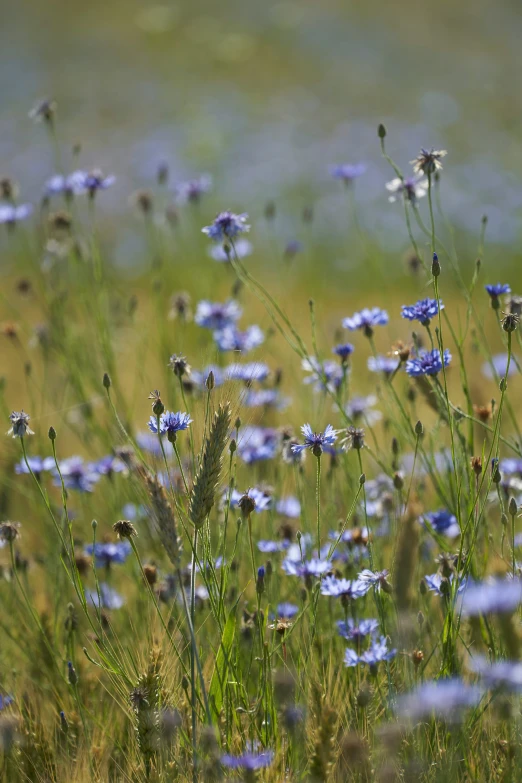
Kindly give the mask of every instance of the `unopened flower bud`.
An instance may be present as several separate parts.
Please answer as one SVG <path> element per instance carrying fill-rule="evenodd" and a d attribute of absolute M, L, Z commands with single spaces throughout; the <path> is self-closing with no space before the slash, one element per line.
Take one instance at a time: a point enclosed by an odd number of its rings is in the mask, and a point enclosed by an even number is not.
<path fill-rule="evenodd" d="M 111 386 L 111 380 L 109 375 L 106 371 L 103 376 L 102 382 L 105 389 L 109 389 Z"/>
<path fill-rule="evenodd" d="M 441 271 L 441 266 L 438 257 L 436 253 L 433 253 L 432 267 L 431 272 L 432 270 L 432 275 L 435 279 L 436 278 L 440 275 Z"/>
<path fill-rule="evenodd" d="M 49 439 L 53 442 L 56 438 L 56 431 L 52 425 L 49 429 L 48 434 Z"/>

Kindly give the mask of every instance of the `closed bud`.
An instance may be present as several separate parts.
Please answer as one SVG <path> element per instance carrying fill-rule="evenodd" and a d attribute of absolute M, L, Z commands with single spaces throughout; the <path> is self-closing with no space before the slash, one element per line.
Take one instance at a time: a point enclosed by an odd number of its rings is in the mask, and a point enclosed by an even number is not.
<path fill-rule="evenodd" d="M 235 421 L 235 422 L 234 426 L 236 430 L 240 430 L 239 429 L 241 426 L 241 420 L 238 416 Z"/>
<path fill-rule="evenodd" d="M 400 490 L 403 488 L 404 484 L 404 479 L 401 473 L 400 472 L 396 472 L 393 478 L 393 482 L 395 489 Z"/>
<path fill-rule="evenodd" d="M 366 477 L 364 473 L 362 474 L 361 474 L 359 479 L 359 483 L 361 486 L 365 484 L 366 480 Z"/>
<path fill-rule="evenodd" d="M 514 497 L 511 497 L 509 501 L 508 511 L 511 516 L 514 517 L 517 513 L 518 508 L 517 507 L 517 503 Z"/>
<path fill-rule="evenodd" d="M 385 126 L 382 122 L 378 126 L 378 135 L 379 139 L 384 140 L 387 134 Z"/>
<path fill-rule="evenodd" d="M 109 375 L 106 371 L 103 376 L 103 378 L 102 382 L 105 389 L 109 389 L 111 386 L 111 380 Z"/>
<path fill-rule="evenodd" d="M 214 372 L 211 370 L 206 380 L 206 387 L 208 391 L 212 391 L 215 387 L 215 379 Z"/>
<path fill-rule="evenodd" d="M 256 591 L 259 596 L 264 592 L 265 588 L 265 575 L 266 573 L 264 565 L 258 568 L 256 584 Z"/>
<path fill-rule="evenodd" d="M 92 528 L 95 532 L 98 524 L 96 519 L 93 519 L 91 523 Z"/>
<path fill-rule="evenodd" d="M 415 434 L 419 437 L 423 435 L 424 430 L 423 425 L 420 420 L 418 420 L 415 426 Z"/>
<path fill-rule="evenodd" d="M 76 671 L 71 661 L 69 661 L 67 665 L 68 665 L 68 680 L 71 685 L 76 685 L 78 681 L 78 676 Z"/>
<path fill-rule="evenodd" d="M 235 439 L 233 437 L 230 441 L 229 448 L 230 453 L 233 454 L 234 454 L 237 449 L 237 443 Z"/>
<path fill-rule="evenodd" d="M 56 438 L 56 431 L 52 425 L 49 429 L 48 434 L 49 439 L 53 442 Z"/>
<path fill-rule="evenodd" d="M 60 711 L 60 727 L 63 733 L 67 734 L 69 729 L 69 727 L 67 719 L 65 715 L 64 711 Z"/>
<path fill-rule="evenodd" d="M 440 275 L 441 271 L 441 266 L 438 257 L 436 253 L 433 253 L 432 265 L 432 269 L 431 269 L 433 277 L 437 278 Z"/>

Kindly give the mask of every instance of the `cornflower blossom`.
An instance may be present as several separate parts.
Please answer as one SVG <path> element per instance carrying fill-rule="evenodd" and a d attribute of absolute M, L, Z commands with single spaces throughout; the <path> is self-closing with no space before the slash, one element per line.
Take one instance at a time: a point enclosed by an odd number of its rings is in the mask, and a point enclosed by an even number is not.
<path fill-rule="evenodd" d="M 301 506 L 299 500 L 293 496 L 287 496 L 277 501 L 276 508 L 277 513 L 287 517 L 296 519 L 300 517 L 301 511 Z"/>
<path fill-rule="evenodd" d="M 82 457 L 78 456 L 73 456 L 59 462 L 61 480 L 57 470 L 53 470 L 53 481 L 54 485 L 60 488 L 62 479 L 66 489 L 82 492 L 92 492 L 95 484 L 100 480 L 100 474 L 94 471 L 91 466 L 85 463 Z"/>
<path fill-rule="evenodd" d="M 18 222 L 28 218 L 32 214 L 33 208 L 31 204 L 22 204 L 18 205 L 8 204 L 0 204 L 0 224 L 6 224 L 9 226 L 13 226 Z"/>
<path fill-rule="evenodd" d="M 379 355 L 374 356 L 370 356 L 367 361 L 367 367 L 371 372 L 382 373 L 386 376 L 392 375 L 400 366 L 400 361 L 394 357 Z"/>
<path fill-rule="evenodd" d="M 387 312 L 377 307 L 372 308 L 365 308 L 349 317 L 344 318 L 341 325 L 351 331 L 360 330 L 364 330 L 367 335 L 373 333 L 373 327 L 380 325 L 386 325 L 390 319 Z"/>
<path fill-rule="evenodd" d="M 348 417 L 357 423 L 361 418 L 369 427 L 381 420 L 382 416 L 381 411 L 371 409 L 379 402 L 375 395 L 369 395 L 367 396 L 353 396 L 346 405 L 344 410 Z"/>
<path fill-rule="evenodd" d="M 438 315 L 439 311 L 439 303 L 441 311 L 444 307 L 443 303 L 439 302 L 435 299 L 425 298 L 410 306 L 403 305 L 401 309 L 402 318 L 412 321 L 417 320 L 424 326 L 428 326 L 431 319 Z"/>
<path fill-rule="evenodd" d="M 177 199 L 180 203 L 188 203 L 197 204 L 201 200 L 201 196 L 210 191 L 212 184 L 212 179 L 210 175 L 206 174 L 201 175 L 178 185 L 175 187 Z"/>
<path fill-rule="evenodd" d="M 123 607 L 125 602 L 123 597 L 114 589 L 106 583 L 99 583 L 99 592 L 95 589 L 85 591 L 86 601 L 99 609 L 117 610 Z"/>
<path fill-rule="evenodd" d="M 446 581 L 440 572 L 436 572 L 435 574 L 425 575 L 424 579 L 427 587 L 430 592 L 434 592 L 437 596 L 442 596 L 446 594 L 443 590 L 442 587 L 443 582 L 448 584 L 452 584 L 456 576 L 452 573 Z M 468 579 L 464 578 L 459 581 L 457 588 L 457 594 L 461 594 L 468 588 L 470 583 Z"/>
<path fill-rule="evenodd" d="M 220 761 L 223 766 L 230 769 L 242 769 L 252 771 L 268 767 L 272 764 L 274 757 L 274 752 L 270 750 L 266 750 L 258 751 L 257 745 L 250 743 L 244 753 L 238 756 L 227 754 L 221 756 Z"/>
<path fill-rule="evenodd" d="M 325 446 L 333 446 L 337 438 L 338 433 L 331 425 L 327 425 L 323 433 L 314 433 L 310 424 L 305 424 L 300 428 L 305 440 L 304 444 L 296 444 L 292 446 L 293 453 L 299 453 L 308 448 L 315 456 L 319 457 L 322 453 Z"/>
<path fill-rule="evenodd" d="M 407 374 L 411 377 L 417 377 L 426 375 L 435 376 L 443 369 L 443 365 L 439 349 L 434 349 L 430 351 L 420 351 L 417 357 L 408 360 L 405 365 Z M 451 354 L 448 349 L 445 349 L 443 355 L 444 367 L 448 366 L 452 358 Z"/>
<path fill-rule="evenodd" d="M 162 435 L 166 434 L 171 435 L 175 434 L 180 431 L 186 430 L 193 421 L 188 413 L 180 412 L 173 413 L 173 412 L 166 411 L 159 417 L 159 434 Z M 158 434 L 158 420 L 156 416 L 151 416 L 148 423 L 148 427 L 153 434 Z"/>
<path fill-rule="evenodd" d="M 250 488 L 245 494 L 234 489 L 230 495 L 230 507 L 233 508 L 239 507 L 240 500 L 247 494 L 255 503 L 255 510 L 258 514 L 263 511 L 270 510 L 273 506 L 274 500 L 272 496 L 263 490 L 254 487 Z M 227 488 L 223 495 L 222 502 L 224 503 L 228 502 L 229 492 Z"/>
<path fill-rule="evenodd" d="M 85 172 L 81 171 L 75 171 L 68 175 L 55 175 L 48 179 L 45 184 L 44 191 L 46 196 L 57 195 L 63 194 L 66 198 L 82 194 L 86 192 L 85 180 L 86 176 Z"/>
<path fill-rule="evenodd" d="M 30 472 L 29 467 L 39 480 L 43 472 L 51 471 L 55 466 L 55 462 L 53 457 L 48 457 L 42 458 L 38 456 L 27 456 L 27 461 L 29 469 L 24 459 L 15 464 L 15 474 L 29 474 Z"/>
<path fill-rule="evenodd" d="M 302 368 L 311 374 L 303 380 L 305 384 L 314 384 L 316 391 L 325 391 L 335 392 L 340 386 L 343 380 L 343 372 L 342 368 L 337 362 L 329 360 L 321 361 L 314 357 L 309 357 L 311 358 L 302 360 Z"/>
<path fill-rule="evenodd" d="M 406 201 L 415 206 L 418 200 L 427 194 L 428 181 L 422 177 L 412 176 L 404 179 L 396 178 L 386 183 L 386 188 L 390 193 L 388 199 L 390 203 L 396 202 L 401 195 Z"/>
<path fill-rule="evenodd" d="M 356 179 L 362 176 L 366 171 L 366 165 L 362 163 L 358 163 L 356 164 L 338 164 L 330 167 L 330 174 L 335 179 L 341 180 L 345 185 L 349 185 Z"/>
<path fill-rule="evenodd" d="M 225 368 L 225 376 L 227 380 L 242 381 L 249 383 L 256 381 L 260 382 L 265 380 L 269 375 L 270 371 L 268 366 L 261 362 L 252 362 L 248 363 L 232 363 Z"/>
<path fill-rule="evenodd" d="M 344 638 L 351 641 L 360 640 L 366 636 L 375 634 L 379 626 L 379 621 L 375 619 L 364 619 L 357 622 L 351 618 L 349 618 L 345 621 L 337 621 L 337 627 L 339 635 Z"/>
<path fill-rule="evenodd" d="M 354 580 L 345 579 L 343 578 L 339 579 L 333 576 L 327 576 L 321 584 L 321 594 L 330 597 L 340 597 L 354 600 L 364 596 L 369 590 L 371 585 L 364 582 L 358 579 Z"/>
<path fill-rule="evenodd" d="M 510 476 L 515 475 L 522 479 L 522 458 L 507 458 L 500 460 L 499 469 L 502 475 L 506 475 Z"/>
<path fill-rule="evenodd" d="M 425 717 L 430 717 L 434 715 L 449 722 L 458 721 L 463 711 L 469 708 L 474 707 L 480 702 L 483 694 L 483 689 L 476 685 L 468 685 L 459 678 L 451 678 L 423 683 L 411 692 L 399 697 L 397 704 L 397 712 L 402 716 L 414 720 L 418 720 Z"/>
<path fill-rule="evenodd" d="M 299 609 L 297 605 L 287 602 L 282 602 L 277 605 L 277 617 L 283 619 L 292 619 L 298 613 Z"/>
<path fill-rule="evenodd" d="M 344 661 L 346 667 L 352 667 L 359 664 L 368 665 L 372 668 L 376 667 L 379 662 L 392 660 L 396 655 L 397 649 L 388 649 L 386 638 L 382 636 L 378 639 L 372 639 L 369 648 L 363 653 L 359 655 L 356 651 L 350 648 L 346 649 Z"/>
<path fill-rule="evenodd" d="M 390 587 L 387 580 L 389 573 L 388 569 L 374 572 L 369 569 L 365 569 L 359 573 L 357 579 L 361 582 L 369 586 L 374 586 L 380 591 L 381 587 L 386 588 Z"/>
<path fill-rule="evenodd" d="M 270 428 L 266 428 L 254 426 L 247 426 L 239 430 L 239 435 L 237 439 L 237 452 L 239 456 L 245 463 L 250 464 L 260 461 L 274 458 L 277 454 L 280 448 L 280 440 L 277 430 Z"/>
<path fill-rule="evenodd" d="M 428 150 L 422 147 L 419 155 L 409 163 L 413 166 L 414 173 L 419 174 L 430 175 L 442 169 L 441 159 L 447 155 L 447 150 L 436 150 L 432 148 Z"/>
<path fill-rule="evenodd" d="M 485 362 L 482 366 L 481 371 L 484 376 L 489 379 L 494 379 L 505 376 L 508 364 L 508 353 L 499 353 L 501 354 L 496 354 L 491 357 L 491 362 Z M 508 377 L 514 375 L 517 371 L 516 363 L 512 355 L 508 373 Z M 491 365 L 492 362 L 493 368 Z"/>
<path fill-rule="evenodd" d="M 9 418 L 11 422 L 11 428 L 7 431 L 6 435 L 12 435 L 13 438 L 19 437 L 21 438 L 27 435 L 33 435 L 34 433 L 30 428 L 28 424 L 30 416 L 22 410 L 21 412 L 14 411 L 10 414 Z"/>
<path fill-rule="evenodd" d="M 217 244 L 209 247 L 208 254 L 216 261 L 222 263 L 230 262 L 230 259 L 232 251 L 226 244 L 222 245 Z M 252 244 L 247 239 L 239 238 L 234 244 L 235 256 L 240 259 L 245 258 L 252 254 L 253 250 Z"/>
<path fill-rule="evenodd" d="M 511 293 L 511 289 L 509 284 L 504 284 L 498 283 L 496 284 L 488 284 L 484 286 L 491 299 L 498 299 L 498 297 L 504 294 Z"/>
<path fill-rule="evenodd" d="M 94 555 L 96 567 L 103 567 L 107 568 L 114 564 L 122 564 L 125 562 L 132 550 L 131 544 L 127 539 L 115 542 L 99 542 L 85 546 L 84 551 L 89 556 Z"/>
<path fill-rule="evenodd" d="M 206 388 L 207 379 L 212 371 L 214 378 L 214 387 L 222 386 L 225 382 L 226 378 L 225 371 L 220 367 L 216 365 L 209 365 L 201 371 L 192 370 L 190 380 L 200 389 Z"/>
<path fill-rule="evenodd" d="M 273 553 L 285 551 L 289 549 L 291 542 L 287 539 L 283 539 L 279 541 L 269 540 L 263 540 L 258 540 L 257 545 L 260 552 L 267 553 Z"/>
<path fill-rule="evenodd" d="M 228 211 L 224 211 L 219 213 L 211 225 L 204 227 L 202 230 L 209 238 L 216 242 L 223 242 L 227 240 L 235 239 L 239 234 L 250 231 L 250 227 L 246 222 L 248 216 L 246 213 L 238 214 Z"/>
<path fill-rule="evenodd" d="M 13 697 L 9 696 L 10 695 L 4 696 L 4 695 L 0 693 L 0 712 L 1 712 L 12 704 L 14 701 Z"/>
<path fill-rule="evenodd" d="M 427 521 L 431 527 L 438 534 L 444 535 L 450 538 L 457 538 L 460 534 L 460 527 L 456 517 L 452 513 L 445 509 L 441 509 L 440 511 L 425 513 L 420 520 L 424 527 Z"/>
<path fill-rule="evenodd" d="M 107 455 L 97 461 L 90 464 L 90 468 L 95 472 L 103 476 L 111 476 L 116 473 L 125 473 L 128 469 L 122 460 L 118 457 L 111 455 Z"/>
<path fill-rule="evenodd" d="M 260 346 L 264 341 L 264 334 L 258 325 L 251 325 L 244 331 L 240 331 L 234 326 L 230 325 L 222 329 L 215 331 L 213 337 L 218 348 L 222 351 L 235 351 L 248 352 Z"/>
<path fill-rule="evenodd" d="M 463 616 L 475 616 L 483 614 L 499 614 L 513 612 L 522 602 L 522 581 L 517 578 L 514 579 L 497 579 L 469 585 L 460 598 L 458 608 Z"/>
<path fill-rule="evenodd" d="M 519 661 L 513 661 L 507 660 L 490 663 L 484 656 L 475 656 L 470 663 L 470 667 L 472 671 L 478 674 L 488 688 L 497 690 L 502 689 L 518 693 L 522 692 L 522 663 Z"/>
<path fill-rule="evenodd" d="M 297 560 L 287 557 L 282 564 L 282 568 L 287 575 L 296 576 L 303 578 L 315 577 L 319 578 L 330 572 L 332 566 L 330 561 L 325 559 L 313 558 L 305 561 Z"/>
<path fill-rule="evenodd" d="M 112 186 L 116 180 L 115 175 L 104 175 L 102 171 L 98 169 L 95 169 L 90 172 L 86 172 L 84 175 L 84 179 L 83 184 L 85 189 L 89 194 L 93 198 L 98 190 L 105 190 Z"/>
<path fill-rule="evenodd" d="M 287 408 L 291 401 L 289 398 L 283 397 L 278 389 L 262 389 L 258 390 L 248 390 L 243 400 L 243 404 L 247 407 L 253 408 L 258 407 L 272 408 L 281 411 Z"/>
<path fill-rule="evenodd" d="M 214 303 L 207 300 L 200 301 L 197 305 L 194 321 L 198 326 L 209 329 L 216 330 L 220 330 L 233 325 L 242 316 L 242 307 L 234 300 L 230 299 L 224 303 Z"/>
<path fill-rule="evenodd" d="M 346 363 L 348 359 L 354 351 L 354 346 L 350 343 L 343 343 L 335 346 L 332 350 L 333 354 L 334 353 L 340 358 L 343 363 Z"/>

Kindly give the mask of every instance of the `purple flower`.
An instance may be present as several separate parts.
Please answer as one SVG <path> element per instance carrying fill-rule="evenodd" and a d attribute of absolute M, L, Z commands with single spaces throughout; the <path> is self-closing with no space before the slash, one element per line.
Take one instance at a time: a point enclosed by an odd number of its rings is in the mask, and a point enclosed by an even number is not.
<path fill-rule="evenodd" d="M 425 196 L 427 192 L 428 182 L 424 178 L 417 176 L 413 176 L 404 179 L 396 178 L 385 184 L 386 188 L 391 194 L 388 200 L 392 203 L 396 201 L 400 195 L 414 206 L 419 199 Z"/>
<path fill-rule="evenodd" d="M 371 586 L 360 580 L 337 579 L 335 576 L 327 576 L 321 584 L 321 594 L 326 596 L 335 597 L 341 597 L 353 600 L 366 595 Z"/>
<path fill-rule="evenodd" d="M 426 298 L 410 306 L 402 306 L 401 313 L 403 318 L 410 320 L 410 321 L 417 320 L 424 326 L 428 326 L 431 319 L 435 317 L 439 311 L 439 302 L 435 299 Z M 440 310 L 444 309 L 444 305 L 440 301 Z"/>
<path fill-rule="evenodd" d="M 159 425 L 159 431 L 160 435 L 168 434 L 172 435 L 182 430 L 186 430 L 192 421 L 193 421 L 188 413 L 180 412 L 173 413 L 173 412 L 166 411 L 160 416 Z M 148 425 L 151 432 L 158 435 L 158 422 L 157 417 L 151 415 Z"/>
<path fill-rule="evenodd" d="M 283 619 L 291 619 L 298 613 L 299 609 L 296 605 L 288 602 L 284 602 L 277 605 L 277 617 Z"/>
<path fill-rule="evenodd" d="M 55 175 L 48 180 L 45 185 L 45 194 L 49 196 L 54 195 L 62 194 L 67 197 L 78 195 L 86 192 L 86 173 L 82 171 L 75 171 L 70 174 L 65 176 L 60 174 Z"/>
<path fill-rule="evenodd" d="M 209 247 L 209 255 L 216 261 L 223 263 L 230 262 L 230 258 L 232 250 L 225 245 L 216 244 Z M 249 241 L 243 238 L 239 238 L 234 244 L 235 255 L 240 259 L 247 257 L 253 252 L 253 246 Z"/>
<path fill-rule="evenodd" d="M 292 446 L 293 453 L 299 453 L 306 449 L 311 450 L 315 456 L 320 456 L 323 451 L 325 446 L 333 446 L 337 437 L 337 432 L 331 425 L 327 425 L 323 433 L 313 433 L 312 429 L 310 424 L 305 424 L 300 428 L 305 440 L 304 444 L 297 444 Z"/>
<path fill-rule="evenodd" d="M 363 329 L 367 335 L 373 333 L 373 327 L 379 325 L 387 325 L 389 318 L 388 313 L 380 308 L 375 307 L 371 309 L 365 308 L 359 312 L 354 313 L 354 315 L 343 319 L 342 326 L 352 331 Z"/>
<path fill-rule="evenodd" d="M 303 578 L 312 577 L 320 577 L 329 572 L 332 566 L 330 561 L 316 558 L 306 561 L 300 561 L 287 558 L 282 562 L 282 567 L 286 574 Z"/>
<path fill-rule="evenodd" d="M 274 753 L 270 750 L 258 751 L 256 745 L 250 744 L 245 752 L 237 757 L 230 754 L 226 754 L 222 755 L 220 760 L 222 765 L 228 768 L 233 769 L 257 770 L 270 766 L 274 758 Z"/>
<path fill-rule="evenodd" d="M 356 164 L 339 164 L 330 167 L 330 172 L 333 178 L 343 181 L 345 185 L 348 185 L 365 173 L 366 169 L 366 165 L 362 163 Z"/>
<path fill-rule="evenodd" d="M 463 616 L 473 616 L 491 613 L 510 613 L 522 603 L 522 582 L 518 579 L 493 579 L 494 580 L 469 585 L 460 597 L 459 608 Z"/>
<path fill-rule="evenodd" d="M 178 201 L 182 203 L 199 203 L 201 196 L 209 191 L 212 185 L 212 179 L 208 174 L 203 174 L 186 182 L 182 183 L 176 187 L 176 190 Z"/>
<path fill-rule="evenodd" d="M 456 518 L 452 513 L 445 509 L 438 510 L 440 511 L 426 513 L 422 519 L 421 517 L 421 523 L 424 524 L 426 520 L 437 534 L 445 535 L 450 538 L 454 538 L 460 535 L 460 528 Z"/>
<path fill-rule="evenodd" d="M 516 475 L 522 479 L 522 459 L 518 458 L 506 458 L 501 460 L 499 464 L 499 468 L 502 475 Z"/>
<path fill-rule="evenodd" d="M 458 719 L 459 714 L 467 708 L 475 706 L 480 702 L 482 695 L 482 689 L 474 685 L 469 685 L 457 678 L 452 678 L 424 683 L 411 692 L 399 698 L 397 709 L 400 715 L 414 720 L 418 720 L 424 717 L 430 717 L 434 714 L 448 721 Z"/>
<path fill-rule="evenodd" d="M 7 204 L 0 204 L 0 224 L 7 224 L 12 226 L 18 222 L 27 218 L 31 215 L 33 208 L 31 204 L 23 204 L 19 205 Z"/>
<path fill-rule="evenodd" d="M 239 380 L 248 383 L 255 381 L 264 381 L 268 376 L 270 371 L 267 365 L 261 362 L 252 362 L 248 363 L 235 363 L 231 364 L 225 369 L 226 380 Z"/>
<path fill-rule="evenodd" d="M 424 578 L 429 591 L 441 596 L 445 594 L 442 590 L 443 577 L 438 571 L 434 574 L 430 575 L 425 575 Z M 457 589 L 457 593 L 460 594 L 468 587 L 469 581 L 466 577 L 459 582 Z M 452 573 L 449 579 L 449 584 L 453 583 L 455 577 Z"/>
<path fill-rule="evenodd" d="M 380 571 L 375 572 L 368 569 L 364 569 L 361 573 L 358 574 L 358 580 L 369 586 L 375 586 L 379 590 L 386 582 L 389 572 L 387 569 Z"/>
<path fill-rule="evenodd" d="M 84 550 L 87 555 L 94 555 L 96 567 L 109 567 L 113 564 L 123 564 L 126 560 L 132 550 L 131 545 L 127 539 L 121 541 L 104 543 L 99 541 L 93 545 L 87 545 Z"/>
<path fill-rule="evenodd" d="M 91 197 L 94 197 L 97 191 L 108 189 L 116 180 L 115 175 L 104 175 L 102 171 L 98 169 L 95 169 L 90 172 L 86 173 L 85 172 L 83 185 Z"/>
<path fill-rule="evenodd" d="M 439 373 L 443 368 L 440 351 L 437 348 L 430 351 L 420 351 L 416 358 L 409 359 L 406 363 L 406 372 L 411 377 L 417 377 L 426 375 L 433 376 Z M 448 366 L 452 358 L 448 349 L 444 349 L 444 367 Z"/>
<path fill-rule="evenodd" d="M 522 692 L 522 663 L 519 661 L 500 661 L 489 663 L 485 657 L 481 656 L 476 656 L 471 661 L 470 668 L 480 676 L 484 681 L 488 688 L 497 689 L 506 689 L 510 691 Z"/>
<path fill-rule="evenodd" d="M 491 358 L 492 367 L 489 361 L 484 363 L 481 369 L 484 376 L 490 379 L 495 379 L 505 376 L 507 368 L 508 357 L 507 353 L 493 355 Z M 514 375 L 517 371 L 516 365 L 512 358 L 509 369 L 508 375 L 510 376 Z"/>
<path fill-rule="evenodd" d="M 332 350 L 337 356 L 339 356 L 344 363 L 354 351 L 354 346 L 348 342 L 343 344 L 339 344 L 335 346 Z"/>
<path fill-rule="evenodd" d="M 264 553 L 274 553 L 287 550 L 290 546 L 290 542 L 286 539 L 277 541 L 269 540 L 260 540 L 257 545 L 259 550 Z"/>
<path fill-rule="evenodd" d="M 96 472 L 88 465 L 86 465 L 82 457 L 78 456 L 73 456 L 60 462 L 59 467 L 66 490 L 73 490 L 81 492 L 92 492 L 95 484 L 100 478 L 100 474 Z M 53 473 L 55 486 L 61 486 L 61 479 L 56 469 Z"/>
<path fill-rule="evenodd" d="M 337 626 L 339 635 L 348 640 L 360 640 L 366 636 L 373 634 L 377 631 L 379 624 L 378 620 L 374 619 L 364 619 L 356 623 L 353 619 L 349 618 L 345 621 L 338 621 Z"/>
<path fill-rule="evenodd" d="M 124 599 L 117 591 L 105 583 L 99 583 L 99 595 L 97 590 L 87 590 L 85 594 L 87 602 L 100 609 L 118 610 L 124 605 Z"/>
<path fill-rule="evenodd" d="M 101 475 L 110 477 L 115 473 L 127 472 L 127 468 L 121 459 L 112 455 L 108 455 L 103 457 L 99 460 L 90 464 L 90 468 L 95 472 Z"/>
<path fill-rule="evenodd" d="M 231 299 L 224 303 L 213 303 L 204 299 L 198 303 L 194 319 L 196 324 L 204 328 L 215 330 L 220 330 L 232 325 L 241 317 L 242 309 L 235 300 Z"/>
<path fill-rule="evenodd" d="M 391 660 L 397 653 L 396 649 L 389 650 L 387 646 L 387 639 L 382 636 L 378 639 L 372 639 L 369 648 L 359 656 L 355 650 L 348 648 L 345 652 L 344 664 L 348 667 L 352 667 L 361 664 L 365 664 L 371 667 L 375 667 L 379 662 Z"/>
<path fill-rule="evenodd" d="M 327 390 L 334 393 L 341 385 L 343 378 L 343 372 L 341 366 L 335 361 L 326 360 L 322 362 L 313 356 L 308 359 L 304 359 L 302 362 L 303 369 L 312 374 L 303 380 L 305 384 L 309 384 L 313 383 L 317 391 Z"/>
<path fill-rule="evenodd" d="M 38 456 L 28 456 L 27 459 L 29 466 L 38 479 L 43 472 L 52 470 L 55 466 L 54 458 L 50 457 L 42 458 Z M 20 462 L 15 465 L 15 474 L 29 474 L 29 470 L 23 458 Z"/>
<path fill-rule="evenodd" d="M 504 294 L 511 293 L 511 289 L 509 284 L 504 284 L 498 283 L 496 284 L 491 284 L 485 285 L 485 289 L 491 298 L 492 299 L 496 299 L 500 296 Z"/>
<path fill-rule="evenodd" d="M 298 240 L 293 239 L 286 243 L 284 252 L 284 256 L 289 259 L 295 257 L 298 253 L 302 252 L 304 248 L 302 243 Z"/>
<path fill-rule="evenodd" d="M 264 341 L 264 334 L 258 325 L 252 325 L 242 332 L 238 330 L 235 326 L 228 326 L 221 330 L 214 332 L 214 339 L 218 347 L 222 351 L 241 351 L 248 352 L 260 346 Z"/>
<path fill-rule="evenodd" d="M 377 404 L 378 400 L 375 395 L 369 395 L 365 397 L 359 396 L 353 396 L 345 406 L 345 411 L 348 416 L 356 422 L 362 418 L 369 427 L 382 418 L 382 414 L 377 410 L 370 409 Z"/>
<path fill-rule="evenodd" d="M 290 518 L 299 518 L 301 511 L 301 506 L 299 500 L 293 496 L 287 496 L 277 501 L 276 508 L 277 513 Z"/>
<path fill-rule="evenodd" d="M 250 227 L 246 222 L 248 215 L 244 213 L 238 215 L 229 211 L 224 211 L 219 213 L 211 225 L 203 228 L 202 232 L 206 234 L 209 238 L 216 242 L 222 242 L 228 239 L 233 239 L 240 234 L 249 231 Z"/>
<path fill-rule="evenodd" d="M 273 408 L 281 411 L 288 407 L 291 401 L 290 399 L 282 396 L 278 389 L 262 389 L 258 390 L 248 390 L 244 398 L 243 402 L 245 406 L 253 408 L 258 407 Z"/>
<path fill-rule="evenodd" d="M 271 509 L 273 505 L 273 497 L 266 492 L 255 487 L 250 488 L 245 494 L 234 489 L 230 495 L 230 508 L 239 507 L 239 501 L 246 495 L 254 501 L 255 505 L 255 511 L 259 513 Z M 228 500 L 229 491 L 227 488 L 223 495 L 223 503 Z"/>
<path fill-rule="evenodd" d="M 380 355 L 376 356 L 370 356 L 367 361 L 367 367 L 371 372 L 382 373 L 387 376 L 392 375 L 397 369 L 400 363 L 397 358 Z"/>
<path fill-rule="evenodd" d="M 9 696 L 10 695 L 4 696 L 4 695 L 0 693 L 0 712 L 1 712 L 12 704 L 14 701 L 13 697 Z"/>
<path fill-rule="evenodd" d="M 276 429 L 252 426 L 248 426 L 240 429 L 237 444 L 238 454 L 243 461 L 248 464 L 264 460 L 271 459 L 276 456 L 279 449 L 279 437 Z"/>

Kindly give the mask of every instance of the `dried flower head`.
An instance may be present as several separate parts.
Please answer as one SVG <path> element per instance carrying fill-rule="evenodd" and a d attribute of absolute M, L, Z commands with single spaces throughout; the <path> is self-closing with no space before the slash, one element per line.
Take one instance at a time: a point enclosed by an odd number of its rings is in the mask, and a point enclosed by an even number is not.
<path fill-rule="evenodd" d="M 119 520 L 113 525 L 113 529 L 120 539 L 129 539 L 134 536 L 137 536 L 137 533 L 133 525 L 130 521 L 126 520 Z"/>
<path fill-rule="evenodd" d="M 41 122 L 43 121 L 49 124 L 52 124 L 56 113 L 57 103 L 52 99 L 47 99 L 47 98 L 40 101 L 33 107 L 29 113 L 29 118 L 36 122 Z"/>
<path fill-rule="evenodd" d="M 15 541 L 20 535 L 20 523 L 7 520 L 0 523 L 0 541 L 11 543 Z"/>
<path fill-rule="evenodd" d="M 11 427 L 6 434 L 14 436 L 12 438 L 18 437 L 22 438 L 26 435 L 32 435 L 35 433 L 28 427 L 28 422 L 31 417 L 22 410 L 21 412 L 13 411 L 10 415 Z"/>
<path fill-rule="evenodd" d="M 174 374 L 178 377 L 186 376 L 190 376 L 191 372 L 191 368 L 184 356 L 176 354 L 173 354 L 170 358 L 168 364 L 169 368 L 173 370 Z"/>
<path fill-rule="evenodd" d="M 433 174 L 437 171 L 443 170 L 442 169 L 441 159 L 447 155 L 447 150 L 427 150 L 422 148 L 420 152 L 416 158 L 409 162 L 413 165 L 413 169 L 416 174 L 422 173 L 427 176 Z"/>
<path fill-rule="evenodd" d="M 364 438 L 365 436 L 364 429 L 351 426 L 346 429 L 344 438 L 341 442 L 341 445 L 347 450 L 351 449 L 358 450 L 362 449 L 364 446 Z"/>
<path fill-rule="evenodd" d="M 507 313 L 503 312 L 502 326 L 504 330 L 509 333 L 514 332 L 517 328 L 520 321 L 520 316 L 512 312 Z"/>

